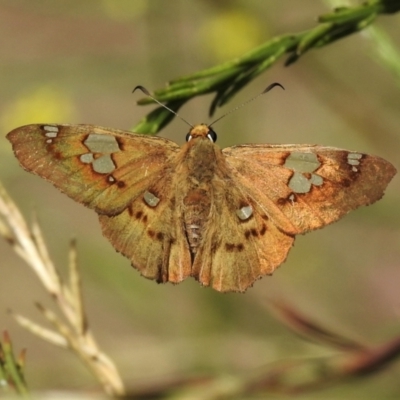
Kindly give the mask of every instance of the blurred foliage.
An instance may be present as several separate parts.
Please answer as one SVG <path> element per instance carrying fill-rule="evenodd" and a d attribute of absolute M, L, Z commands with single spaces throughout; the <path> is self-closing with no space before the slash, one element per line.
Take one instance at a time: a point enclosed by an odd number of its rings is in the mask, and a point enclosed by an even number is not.
<path fill-rule="evenodd" d="M 168 107 L 177 111 L 182 104 L 194 97 L 215 92 L 215 97 L 211 104 L 209 112 L 211 117 L 217 108 L 224 105 L 245 86 L 270 67 L 285 54 L 289 54 L 285 64 L 289 66 L 295 62 L 304 54 L 311 49 L 321 47 L 366 28 L 381 14 L 393 13 L 400 10 L 400 2 L 392 0 L 369 0 L 358 6 L 337 8 L 331 13 L 320 16 L 318 26 L 302 33 L 286 35 L 273 38 L 267 42 L 232 60 L 208 69 L 201 71 L 170 81 L 165 89 L 154 90 L 154 96 L 158 101 L 165 102 Z M 133 130 L 139 133 L 155 134 L 172 120 L 168 110 L 159 109 L 146 116 Z M 149 97 L 138 101 L 139 106 L 154 102 Z M 223 23 L 220 28 L 224 30 Z"/>
<path fill-rule="evenodd" d="M 250 14 L 237 10 L 226 10 L 225 12 L 217 14 L 210 18 L 200 27 L 199 34 L 199 47 L 209 49 L 213 53 L 216 60 L 223 61 L 230 58 L 239 56 L 245 52 L 258 45 L 265 33 L 261 24 L 261 20 Z"/>
<path fill-rule="evenodd" d="M 10 394 L 11 390 L 25 397 L 28 393 L 28 391 L 24 376 L 25 351 L 22 351 L 18 357 L 15 357 L 10 337 L 7 331 L 4 331 L 3 336 L 3 340 L 0 344 L 0 392 L 6 393 Z"/>
<path fill-rule="evenodd" d="M 101 0 L 100 2 L 105 14 L 112 19 L 119 21 L 127 21 L 135 19 L 141 16 L 147 11 L 148 5 L 146 0 L 137 0 L 133 1 L 129 0 L 120 0 L 116 2 L 112 0 Z"/>
<path fill-rule="evenodd" d="M 400 88 L 400 52 L 395 46 L 393 42 L 389 37 L 383 30 L 373 27 L 368 33 L 375 42 L 376 43 L 375 52 L 376 56 L 375 59 L 382 63 L 383 66 L 393 73 L 393 75 L 396 79 L 396 83 Z"/>
<path fill-rule="evenodd" d="M 43 86 L 20 95 L 19 97 L 9 104 L 2 114 L 0 120 L 0 129 L 5 132 L 10 131 L 14 126 L 36 123 L 65 120 L 66 121 L 73 119 L 76 113 L 73 102 L 69 95 L 61 88 L 53 85 Z"/>
<path fill-rule="evenodd" d="M 397 85 L 400 85 L 400 52 L 391 38 L 381 29 L 376 26 L 370 26 L 368 30 L 364 33 L 374 41 L 373 54 L 373 59 L 380 63 L 390 71 L 392 71 L 397 82 Z M 340 0 L 325 0 L 326 3 L 332 7 L 337 8 L 351 5 L 350 1 Z"/>
<path fill-rule="evenodd" d="M 290 395 L 310 394 L 315 391 L 344 382 L 352 381 L 354 383 L 388 368 L 394 360 L 400 356 L 400 335 L 393 339 L 381 345 L 369 346 L 345 337 L 328 329 L 303 315 L 293 308 L 284 304 L 271 303 L 270 306 L 284 324 L 295 332 L 311 340 L 319 342 L 326 347 L 336 350 L 335 354 L 328 356 L 282 360 L 278 362 L 269 363 L 264 367 L 257 370 L 247 371 L 233 375 L 201 376 L 182 379 L 178 381 L 169 382 L 158 387 L 130 393 L 133 398 L 202 399 L 210 400 L 217 399 L 257 398 L 262 395 L 269 396 L 273 393 L 281 395 Z"/>

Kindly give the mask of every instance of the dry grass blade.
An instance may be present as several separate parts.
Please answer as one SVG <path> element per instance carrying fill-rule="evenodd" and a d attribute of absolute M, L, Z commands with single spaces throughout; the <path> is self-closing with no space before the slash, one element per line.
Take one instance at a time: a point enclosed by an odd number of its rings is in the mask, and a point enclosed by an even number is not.
<path fill-rule="evenodd" d="M 56 284 L 49 275 L 37 249 L 35 244 L 32 240 L 31 233 L 24 219 L 16 206 L 8 195 L 3 186 L 0 183 L 0 216 L 2 219 L 2 224 L 7 224 L 10 233 L 5 237 L 12 245 L 17 254 L 24 259 L 27 264 L 33 269 L 45 287 L 47 291 L 53 294 L 57 293 L 58 288 Z"/>
<path fill-rule="evenodd" d="M 51 278 L 56 284 L 58 288 L 61 287 L 62 283 L 60 276 L 57 271 L 51 259 L 45 243 L 45 240 L 38 221 L 36 213 L 33 214 L 31 233 L 32 231 L 32 237 L 36 245 L 39 254 L 47 271 Z"/>
<path fill-rule="evenodd" d="M 87 329 L 87 324 L 86 317 L 83 304 L 82 292 L 81 287 L 81 281 L 78 269 L 77 260 L 76 241 L 72 240 L 70 245 L 69 258 L 69 271 L 70 285 L 75 313 L 76 317 L 75 326 L 79 335 L 84 335 Z"/>
<path fill-rule="evenodd" d="M 62 316 L 66 319 L 66 323 L 54 313 L 39 304 L 37 306 L 44 316 L 52 325 L 54 330 L 48 329 L 18 314 L 12 314 L 19 324 L 32 333 L 51 344 L 71 349 L 84 362 L 101 384 L 105 392 L 110 395 L 122 395 L 124 391 L 123 383 L 113 362 L 101 351 L 89 329 L 82 300 L 81 281 L 78 268 L 75 242 L 71 243 L 69 258 L 69 280 L 68 284 L 63 283 L 60 274 L 51 259 L 38 221 L 35 217 L 31 231 L 21 213 L 0 184 L 0 233 L 16 252 L 36 274 L 58 307 Z"/>
<path fill-rule="evenodd" d="M 67 349 L 68 345 L 67 340 L 61 335 L 53 331 L 43 327 L 40 325 L 21 315 L 14 313 L 10 310 L 10 315 L 14 318 L 19 325 L 27 330 L 33 334 L 50 343 L 54 345 L 62 347 Z"/>

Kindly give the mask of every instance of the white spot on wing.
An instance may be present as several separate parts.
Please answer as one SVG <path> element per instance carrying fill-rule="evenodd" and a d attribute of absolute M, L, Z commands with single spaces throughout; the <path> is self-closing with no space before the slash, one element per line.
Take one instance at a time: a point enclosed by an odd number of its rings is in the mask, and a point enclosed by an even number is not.
<path fill-rule="evenodd" d="M 358 161 L 362 158 L 362 154 L 354 153 L 348 153 L 347 157 L 347 161 L 349 165 L 356 166 L 360 164 L 360 161 Z M 356 169 L 355 173 L 357 171 L 357 167 Z M 354 168 L 351 169 L 354 171 Z"/>
<path fill-rule="evenodd" d="M 94 158 L 92 153 L 85 153 L 87 154 L 82 154 L 80 157 L 80 161 L 84 163 L 89 164 L 93 162 Z"/>
<path fill-rule="evenodd" d="M 304 173 L 311 173 L 315 171 L 321 164 L 318 159 L 316 153 L 306 152 L 293 152 L 286 158 L 284 166 L 293 170 L 297 172 Z"/>
<path fill-rule="evenodd" d="M 115 170 L 115 166 L 109 154 L 106 154 L 96 159 L 92 162 L 93 170 L 98 173 L 105 174 L 107 174 Z"/>
<path fill-rule="evenodd" d="M 58 132 L 59 130 L 59 128 L 55 125 L 44 125 L 43 128 L 44 130 L 49 131 Z"/>
<path fill-rule="evenodd" d="M 253 209 L 252 209 L 251 205 L 247 205 L 249 206 L 245 206 L 240 209 L 236 211 L 236 213 L 239 218 L 240 219 L 244 221 L 251 217 L 253 213 Z"/>
<path fill-rule="evenodd" d="M 321 176 L 314 174 L 312 174 L 311 177 L 310 181 L 311 183 L 312 184 L 316 186 L 321 186 L 323 183 L 323 178 Z"/>
<path fill-rule="evenodd" d="M 102 134 L 90 133 L 83 143 L 91 153 L 81 154 L 79 158 L 82 163 L 91 164 L 94 171 L 101 174 L 106 174 L 110 173 L 116 169 L 116 166 L 110 154 L 120 151 L 118 143 L 114 136 L 107 134 Z M 93 156 L 97 153 L 97 157 Z"/>
<path fill-rule="evenodd" d="M 43 128 L 45 131 L 45 136 L 51 138 L 56 138 L 59 132 L 59 128 L 56 126 L 48 125 L 44 125 Z"/>
<path fill-rule="evenodd" d="M 291 190 L 296 193 L 307 193 L 310 191 L 311 187 L 311 183 L 309 179 L 302 174 L 297 172 L 294 172 L 294 173 L 290 180 L 288 185 Z"/>
<path fill-rule="evenodd" d="M 108 154 L 120 151 L 118 143 L 115 137 L 111 135 L 105 134 L 101 134 L 91 133 L 84 142 L 84 145 L 93 153 L 104 153 Z"/>
<path fill-rule="evenodd" d="M 291 190 L 296 193 L 308 193 L 310 190 L 312 185 L 319 186 L 323 185 L 323 177 L 313 173 L 319 168 L 321 164 L 316 154 L 311 152 L 293 152 L 286 158 L 284 166 L 294 171 L 292 176 L 289 181 L 288 185 Z M 312 177 L 308 177 L 310 173 Z"/>
<path fill-rule="evenodd" d="M 143 198 L 147 205 L 148 205 L 151 207 L 156 207 L 158 204 L 160 200 L 160 199 L 153 194 L 147 191 L 146 191 L 143 196 Z"/>

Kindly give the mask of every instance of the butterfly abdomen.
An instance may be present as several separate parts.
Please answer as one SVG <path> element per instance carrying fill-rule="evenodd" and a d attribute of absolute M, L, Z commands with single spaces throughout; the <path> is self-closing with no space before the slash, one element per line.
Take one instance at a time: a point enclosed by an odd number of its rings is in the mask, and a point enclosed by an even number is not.
<path fill-rule="evenodd" d="M 203 239 L 204 228 L 208 220 L 211 202 L 206 190 L 202 189 L 192 189 L 184 199 L 184 224 L 186 236 L 188 241 L 191 254 L 193 259 Z"/>

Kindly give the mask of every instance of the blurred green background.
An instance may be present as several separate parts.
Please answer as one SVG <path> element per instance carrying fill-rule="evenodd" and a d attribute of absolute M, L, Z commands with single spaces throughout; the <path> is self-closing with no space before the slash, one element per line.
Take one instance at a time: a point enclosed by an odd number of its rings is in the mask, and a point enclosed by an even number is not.
<path fill-rule="evenodd" d="M 56 264 L 65 271 L 69 239 L 76 236 L 90 325 L 101 346 L 114 360 L 129 389 L 195 373 L 222 374 L 256 369 L 277 360 L 333 354 L 331 350 L 301 340 L 271 316 L 266 306 L 271 299 L 293 305 L 305 315 L 344 335 L 370 343 L 384 342 L 400 334 L 400 179 L 395 177 L 382 200 L 373 206 L 355 211 L 336 224 L 298 238 L 286 262 L 273 276 L 260 280 L 245 294 L 222 294 L 200 286 L 190 279 L 177 286 L 156 284 L 141 277 L 101 234 L 96 214 L 71 200 L 43 180 L 23 171 L 13 155 L 5 134 L 15 127 L 30 123 L 88 123 L 128 130 L 153 108 L 134 105 L 141 95 L 130 93 L 138 83 L 152 90 L 162 87 L 167 81 L 228 60 L 277 35 L 298 32 L 315 26 L 316 17 L 331 10 L 323 1 L 191 0 L 89 0 L 84 2 L 75 0 L 1 0 L 0 5 L 0 166 L 0 178 L 28 218 L 36 210 Z M 400 127 L 400 77 L 377 59 L 376 45 L 366 31 L 310 53 L 289 68 L 284 68 L 282 60 L 242 91 L 231 103 L 217 112 L 217 116 L 262 91 L 270 82 L 279 81 L 287 91 L 275 90 L 215 125 L 221 147 L 244 143 L 316 143 L 376 154 L 390 161 L 399 169 Z M 42 321 L 32 302 L 38 300 L 52 309 L 52 303 L 34 276 L 4 241 L 0 241 L 0 330 L 9 329 L 16 348 L 28 347 L 26 376 L 30 387 L 38 390 L 97 388 L 96 382 L 73 355 L 41 341 L 18 327 L 6 313 L 9 308 L 33 319 Z M 400 367 L 398 362 L 381 374 L 350 384 L 341 384 L 323 391 L 324 398 L 400 398 L 398 379 Z M 208 122 L 208 107 L 212 97 L 206 96 L 189 101 L 179 113 L 193 123 Z M 400 14 L 378 18 L 377 24 L 400 48 Z M 182 144 L 188 127 L 177 119 L 160 134 Z M 305 398 L 321 398 L 322 392 L 307 394 Z"/>

